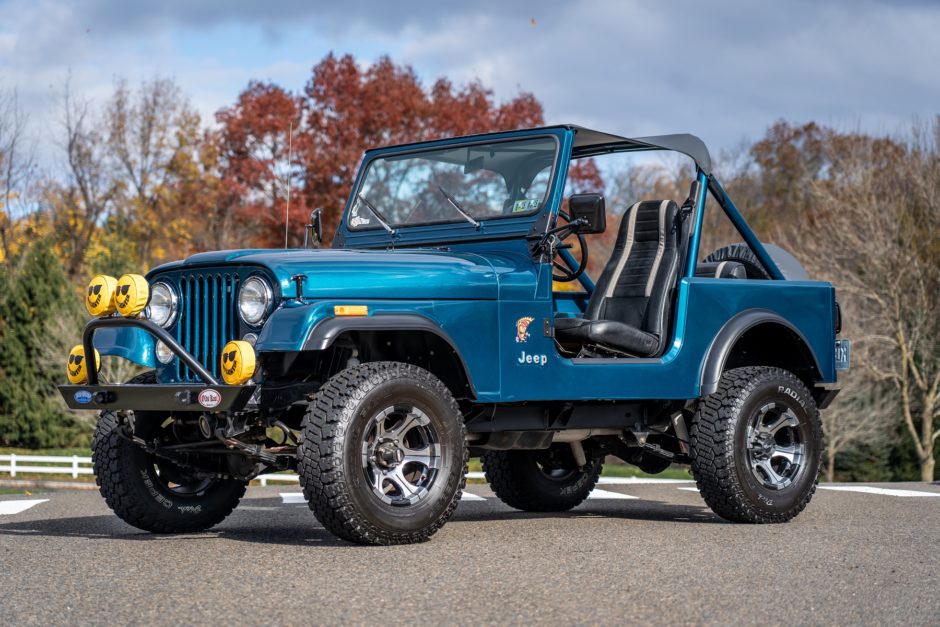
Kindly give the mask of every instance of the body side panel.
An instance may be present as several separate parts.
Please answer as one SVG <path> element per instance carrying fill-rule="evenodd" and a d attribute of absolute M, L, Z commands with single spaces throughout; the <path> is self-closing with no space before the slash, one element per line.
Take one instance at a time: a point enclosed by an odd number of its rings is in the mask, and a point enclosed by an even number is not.
<path fill-rule="evenodd" d="M 507 301 L 500 303 L 501 326 L 498 331 L 503 357 L 500 402 L 547 400 L 593 400 L 692 399 L 700 396 L 704 364 L 713 341 L 728 321 L 740 313 L 751 310 L 762 310 L 785 320 L 805 338 L 818 363 L 824 382 L 834 381 L 831 285 L 818 282 L 743 281 L 695 278 L 681 280 L 673 343 L 662 358 L 644 359 L 568 359 L 557 354 L 553 340 L 543 332 L 545 319 L 552 320 L 551 302 Z M 526 336 L 517 334 L 517 321 L 531 317 Z"/>

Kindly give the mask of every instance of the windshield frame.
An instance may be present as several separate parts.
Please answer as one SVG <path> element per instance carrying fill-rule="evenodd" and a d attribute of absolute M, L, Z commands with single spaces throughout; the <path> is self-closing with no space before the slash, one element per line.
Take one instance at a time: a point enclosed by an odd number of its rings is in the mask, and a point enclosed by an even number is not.
<path fill-rule="evenodd" d="M 558 175 L 562 146 L 561 138 L 554 133 L 544 132 L 504 137 L 483 135 L 473 140 L 439 144 L 426 144 L 401 150 L 380 149 L 373 154 L 367 152 L 360 166 L 353 190 L 349 197 L 342 216 L 341 225 L 350 235 L 354 233 L 360 235 L 367 233 L 380 232 L 385 234 L 381 226 L 355 226 L 351 224 L 352 209 L 359 200 L 370 169 L 376 161 L 389 158 L 399 158 L 452 149 L 506 143 L 517 143 L 530 140 L 549 139 L 554 142 L 554 152 L 544 196 L 536 207 L 524 212 L 484 217 L 473 216 L 479 223 L 479 227 L 473 227 L 483 233 L 487 223 L 513 219 L 529 218 L 543 211 L 551 204 L 554 186 Z M 452 218 L 409 224 L 390 224 L 396 232 L 439 226 L 469 224 L 456 210 Z"/>

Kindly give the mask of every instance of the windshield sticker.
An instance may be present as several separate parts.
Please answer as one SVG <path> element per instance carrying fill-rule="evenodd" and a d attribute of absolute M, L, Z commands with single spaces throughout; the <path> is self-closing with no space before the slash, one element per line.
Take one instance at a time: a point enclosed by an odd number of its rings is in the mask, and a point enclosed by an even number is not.
<path fill-rule="evenodd" d="M 524 199 L 515 201 L 513 206 L 512 213 L 517 213 L 526 212 L 533 209 L 538 208 L 540 201 L 536 199 Z"/>
<path fill-rule="evenodd" d="M 357 215 L 353 215 L 350 221 L 351 227 L 357 227 L 371 224 L 370 223 L 370 219 L 360 217 Z"/>

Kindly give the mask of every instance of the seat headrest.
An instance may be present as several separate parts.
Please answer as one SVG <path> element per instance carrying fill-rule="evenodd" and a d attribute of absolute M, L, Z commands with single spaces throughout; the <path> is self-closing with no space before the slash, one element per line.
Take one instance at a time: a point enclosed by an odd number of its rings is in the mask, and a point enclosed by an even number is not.
<path fill-rule="evenodd" d="M 633 241 L 640 242 L 659 241 L 661 224 L 666 234 L 672 233 L 676 226 L 676 216 L 678 212 L 678 206 L 673 200 L 648 200 L 635 203 L 623 216 L 621 224 L 621 230 L 629 228 L 630 222 L 634 224 Z M 636 213 L 635 221 L 631 216 Z"/>

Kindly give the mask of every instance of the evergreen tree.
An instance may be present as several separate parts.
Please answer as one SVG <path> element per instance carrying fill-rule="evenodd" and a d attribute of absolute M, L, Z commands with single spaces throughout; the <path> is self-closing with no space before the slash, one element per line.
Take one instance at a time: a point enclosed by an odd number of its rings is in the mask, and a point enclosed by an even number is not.
<path fill-rule="evenodd" d="M 11 269 L 4 269 L 0 275 L 0 444 L 8 446 L 37 447 L 56 447 L 74 445 L 81 439 L 81 424 L 68 412 L 57 398 L 56 384 L 65 381 L 64 364 L 68 349 L 61 346 L 51 347 L 50 343 L 62 343 L 57 339 L 63 334 L 53 332 L 53 327 L 65 320 L 76 320 L 76 297 L 71 292 L 61 265 L 47 242 L 39 241 L 32 246 Z M 50 347 L 59 350 L 58 364 L 50 363 Z"/>

